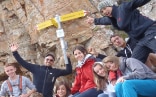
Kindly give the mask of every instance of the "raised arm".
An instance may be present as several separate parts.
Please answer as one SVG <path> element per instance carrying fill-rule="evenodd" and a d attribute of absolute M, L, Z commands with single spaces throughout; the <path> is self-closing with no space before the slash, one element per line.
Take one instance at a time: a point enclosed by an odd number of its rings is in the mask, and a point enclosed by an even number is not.
<path fill-rule="evenodd" d="M 103 17 L 99 18 L 95 18 L 94 20 L 94 24 L 97 25 L 111 25 L 112 23 L 110 19 L 111 18 L 106 17 Z"/>
<path fill-rule="evenodd" d="M 91 25 L 91 24 L 100 25 L 111 25 L 111 22 L 109 18 L 107 17 L 97 18 L 87 17 L 86 22 Z"/>
<path fill-rule="evenodd" d="M 66 64 L 66 69 L 64 70 L 59 69 L 59 73 L 58 71 L 59 74 L 57 75 L 62 76 L 67 75 L 71 73 L 72 73 L 72 67 L 71 62 L 69 57 L 68 60 L 68 64 Z"/>
<path fill-rule="evenodd" d="M 13 55 L 17 61 L 18 63 L 31 72 L 34 72 L 34 68 L 35 68 L 39 65 L 36 65 L 29 63 L 22 59 L 20 55 L 19 55 L 17 51 L 18 47 L 18 45 L 13 43 L 13 44 L 10 45 L 10 48 L 13 54 Z"/>

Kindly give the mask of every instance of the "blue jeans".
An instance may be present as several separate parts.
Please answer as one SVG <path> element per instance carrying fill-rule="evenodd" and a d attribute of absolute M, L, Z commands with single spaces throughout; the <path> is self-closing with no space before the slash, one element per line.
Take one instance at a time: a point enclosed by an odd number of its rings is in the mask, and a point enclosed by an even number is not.
<path fill-rule="evenodd" d="M 72 97 L 96 97 L 100 94 L 104 92 L 102 90 L 98 90 L 94 88 L 90 88 L 92 89 L 89 89 L 81 93 L 79 93 L 79 92 L 73 95 Z"/>
<path fill-rule="evenodd" d="M 115 92 L 111 92 L 107 94 L 103 93 L 98 95 L 98 97 L 116 97 L 116 96 Z"/>
<path fill-rule="evenodd" d="M 137 79 L 132 79 L 134 80 L 127 80 L 122 83 L 118 83 L 115 88 L 116 93 L 117 97 L 156 97 L 156 80 L 150 79 L 141 80 Z M 139 95 L 141 96 L 138 96 Z"/>

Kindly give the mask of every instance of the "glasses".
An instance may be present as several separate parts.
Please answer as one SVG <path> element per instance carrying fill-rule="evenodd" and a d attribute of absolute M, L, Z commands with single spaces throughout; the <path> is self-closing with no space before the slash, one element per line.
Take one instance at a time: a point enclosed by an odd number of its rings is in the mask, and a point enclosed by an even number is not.
<path fill-rule="evenodd" d="M 53 62 L 55 60 L 46 58 L 46 62 L 47 61 Z"/>

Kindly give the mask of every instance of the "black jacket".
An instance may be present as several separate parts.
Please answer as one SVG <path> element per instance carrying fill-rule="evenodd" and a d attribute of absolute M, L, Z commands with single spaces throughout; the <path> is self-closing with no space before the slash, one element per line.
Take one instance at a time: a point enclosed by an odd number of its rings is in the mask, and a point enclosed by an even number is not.
<path fill-rule="evenodd" d="M 44 96 L 45 97 L 52 97 L 53 93 L 52 90 L 53 92 L 53 88 L 57 77 L 67 75 L 71 73 L 72 73 L 72 68 L 70 60 L 69 59 L 69 64 L 66 64 L 66 69 L 64 70 L 54 68 L 46 66 L 41 66 L 36 64 L 32 64 L 25 61 L 24 61 L 18 53 L 16 50 L 14 53 L 13 51 L 13 56 L 14 56 L 18 63 L 28 70 L 33 74 L 33 82 L 36 87 L 37 91 L 38 92 L 43 94 Z"/>

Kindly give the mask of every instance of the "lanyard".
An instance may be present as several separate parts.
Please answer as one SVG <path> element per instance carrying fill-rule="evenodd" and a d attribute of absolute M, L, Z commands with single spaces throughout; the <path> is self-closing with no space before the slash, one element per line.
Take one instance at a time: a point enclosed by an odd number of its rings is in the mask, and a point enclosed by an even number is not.
<path fill-rule="evenodd" d="M 125 53 L 126 57 L 128 57 L 126 49 L 127 48 L 132 55 L 132 50 L 128 44 L 127 44 L 125 49 Z"/>

